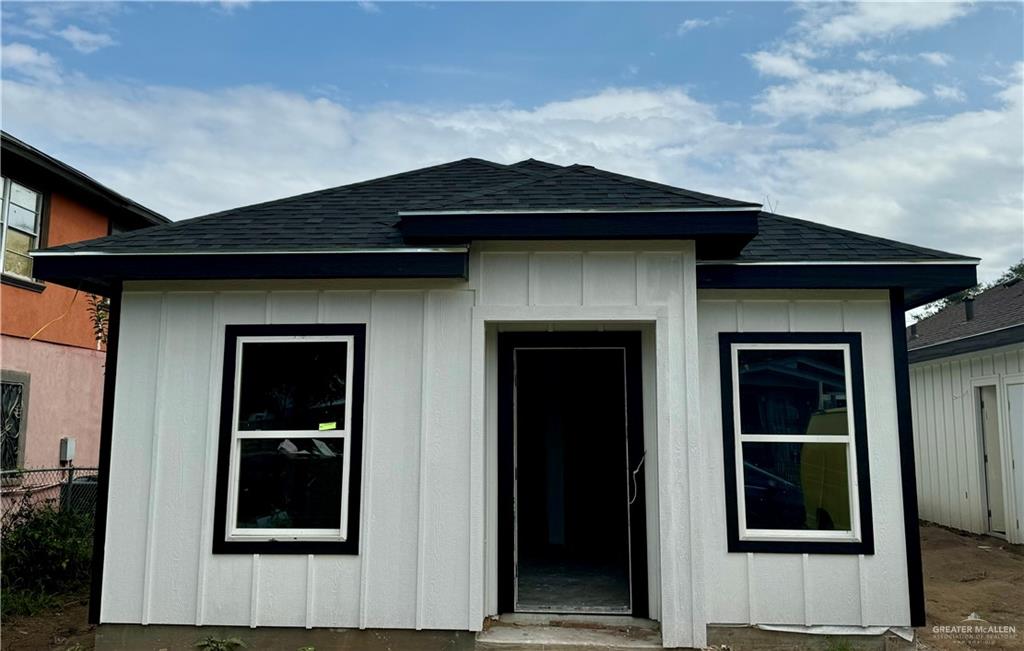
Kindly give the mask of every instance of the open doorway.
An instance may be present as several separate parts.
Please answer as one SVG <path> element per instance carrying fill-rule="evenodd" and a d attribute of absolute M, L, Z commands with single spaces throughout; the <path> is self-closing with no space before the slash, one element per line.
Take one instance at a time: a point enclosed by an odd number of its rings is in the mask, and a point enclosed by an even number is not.
<path fill-rule="evenodd" d="M 989 532 L 1002 535 L 1006 535 L 1005 510 L 1005 498 L 1003 486 L 1003 471 L 999 423 L 999 415 L 997 399 L 997 388 L 994 384 L 977 387 L 976 392 L 978 422 L 983 464 L 987 507 L 987 523 Z"/>
<path fill-rule="evenodd" d="M 639 333 L 517 333 L 500 335 L 500 376 L 511 381 L 500 382 L 500 499 L 502 506 L 499 548 L 501 608 L 506 612 L 625 614 L 646 617 L 646 556 L 641 405 Z"/>

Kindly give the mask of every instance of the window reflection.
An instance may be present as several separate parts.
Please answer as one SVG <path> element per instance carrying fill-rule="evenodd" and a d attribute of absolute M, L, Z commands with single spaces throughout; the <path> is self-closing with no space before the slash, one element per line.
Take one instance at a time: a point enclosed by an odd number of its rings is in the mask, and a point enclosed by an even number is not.
<path fill-rule="evenodd" d="M 237 526 L 241 528 L 259 528 L 336 529 L 340 527 L 344 445 L 344 439 L 293 438 L 289 439 L 244 439 L 240 441 L 241 449 L 239 470 Z"/>
<path fill-rule="evenodd" d="M 834 349 L 820 350 L 811 349 L 799 350 L 774 349 L 768 350 L 745 350 L 738 351 L 739 371 L 740 418 L 742 434 L 848 434 L 845 364 L 843 351 Z"/>

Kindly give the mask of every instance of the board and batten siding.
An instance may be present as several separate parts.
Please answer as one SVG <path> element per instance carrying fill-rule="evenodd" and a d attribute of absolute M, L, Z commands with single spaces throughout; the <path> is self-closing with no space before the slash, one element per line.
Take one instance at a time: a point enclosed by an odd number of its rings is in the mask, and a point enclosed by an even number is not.
<path fill-rule="evenodd" d="M 886 292 L 740 292 L 702 289 L 698 296 L 702 423 L 710 442 L 705 483 L 704 536 L 708 576 L 715 577 L 707 592 L 707 617 L 710 624 L 762 624 L 884 626 L 910 625 L 910 613 L 900 471 L 900 459 L 889 301 Z M 865 379 L 865 396 L 875 548 L 874 555 L 838 555 L 755 553 L 728 553 L 724 520 L 725 499 L 718 333 L 722 332 L 803 332 L 856 332 L 862 335 Z"/>
<path fill-rule="evenodd" d="M 1016 478 L 1021 470 L 1012 468 L 1013 454 L 1019 457 L 1024 448 L 1024 439 L 1012 440 L 1007 405 L 1007 385 L 1024 383 L 1024 345 L 1020 344 L 910 364 L 911 394 L 920 518 L 972 533 L 986 533 L 988 529 L 987 505 L 981 433 L 978 423 L 976 390 L 982 385 L 996 386 L 1004 479 Z M 1006 481 L 1004 487 L 1007 515 L 1006 525 L 1009 542 L 1024 543 L 1020 522 L 1024 507 L 1017 503 L 1024 494 L 1012 481 Z"/>
<path fill-rule="evenodd" d="M 500 329 L 640 329 L 643 335 L 648 555 L 652 616 L 661 620 L 664 642 L 671 646 L 703 646 L 707 623 L 863 624 L 895 625 L 909 622 L 888 304 L 884 294 L 843 293 L 805 300 L 755 300 L 767 293 L 698 295 L 692 242 L 490 244 L 473 247 L 468 281 L 325 281 L 128 283 L 124 291 L 115 401 L 101 619 L 103 623 L 449 629 L 476 630 L 497 608 L 496 340 Z M 367 360 L 359 555 L 213 554 L 211 550 L 225 324 L 328 323 L 366 323 Z M 717 331 L 732 330 L 855 330 L 864 333 L 877 554 L 869 557 L 726 554 L 718 370 Z"/>
<path fill-rule="evenodd" d="M 101 622 L 271 626 L 469 628 L 469 515 L 468 340 L 472 291 L 440 290 L 211 291 L 128 291 L 124 292 L 111 461 L 110 502 Z M 368 324 L 367 405 L 364 432 L 361 556 L 211 554 L 224 324 L 362 322 Z"/>
<path fill-rule="evenodd" d="M 518 323 L 509 327 L 566 328 L 567 315 L 591 324 L 594 314 L 630 310 L 649 304 L 673 313 L 678 378 L 685 377 L 683 301 L 695 301 L 692 243 L 646 244 L 656 250 L 567 250 L 475 252 L 468 282 L 326 281 L 129 283 L 124 291 L 113 434 L 101 621 L 105 623 L 396 628 L 479 629 L 485 616 L 495 613 L 497 586 L 488 549 L 496 550 L 496 515 L 487 502 L 497 477 L 487 455 L 495 428 L 484 425 L 472 436 L 474 336 L 471 330 L 475 309 L 541 311 L 545 325 Z M 225 324 L 367 323 L 366 391 L 359 555 L 215 554 L 211 552 Z M 684 586 L 671 595 L 674 612 L 683 613 L 686 635 L 701 618 L 689 587 L 699 556 L 687 547 L 672 552 Z M 659 523 L 655 514 L 648 542 L 652 566 L 658 570 Z M 652 399 L 649 436 L 657 436 L 663 419 Z M 489 329 L 480 362 L 495 351 L 495 332 Z M 686 430 L 686 410 L 677 406 L 675 433 Z M 656 473 L 648 472 L 647 491 L 658 491 Z M 673 518 L 688 515 L 686 492 Z M 686 464 L 686 445 L 678 447 L 676 462 Z M 660 590 L 660 576 L 652 577 L 651 590 Z M 657 496 L 647 502 L 657 509 Z"/>

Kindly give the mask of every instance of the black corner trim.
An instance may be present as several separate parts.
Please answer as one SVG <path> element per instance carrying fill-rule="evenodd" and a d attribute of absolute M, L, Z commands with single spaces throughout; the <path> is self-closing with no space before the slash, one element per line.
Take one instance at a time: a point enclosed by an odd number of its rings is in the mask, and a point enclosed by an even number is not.
<path fill-rule="evenodd" d="M 46 288 L 45 284 L 28 279 L 4 273 L 0 275 L 0 283 L 16 287 L 41 294 Z"/>
<path fill-rule="evenodd" d="M 1024 342 L 1024 323 L 992 332 L 978 334 L 947 342 L 916 349 L 910 349 L 908 353 L 909 363 L 918 363 L 955 355 L 963 354 L 991 348 Z"/>
<path fill-rule="evenodd" d="M 926 617 L 916 478 L 908 357 L 905 330 L 904 300 L 900 290 L 891 290 L 890 297 L 891 329 L 892 337 L 900 459 L 903 513 L 907 564 L 908 595 L 912 626 L 917 627 L 926 625 Z"/>
<path fill-rule="evenodd" d="M 94 523 L 90 594 L 88 620 L 90 624 L 100 624 L 105 552 L 106 528 L 108 516 L 108 509 L 116 374 L 118 358 L 122 300 L 120 286 L 111 295 L 109 312 L 107 346 L 105 362 L 100 435 L 96 509 Z"/>
<path fill-rule="evenodd" d="M 719 336 L 722 421 L 728 552 L 843 554 L 857 554 L 870 555 L 874 553 L 873 524 L 865 401 L 862 345 L 860 333 L 821 332 L 795 333 L 763 332 L 751 333 L 721 332 Z M 731 353 L 732 345 L 741 343 L 808 344 L 848 344 L 850 349 L 854 415 L 854 443 L 857 453 L 858 498 L 860 507 L 861 542 L 796 541 L 745 541 L 739 539 L 737 492 L 735 432 L 731 406 L 733 402 Z"/>
<path fill-rule="evenodd" d="M 359 553 L 360 500 L 365 387 L 366 325 L 359 323 L 336 324 L 225 325 L 225 335 L 219 440 L 218 448 L 212 552 L 216 554 L 294 554 L 353 555 Z M 233 405 L 236 344 L 239 336 L 299 336 L 303 335 L 350 335 L 354 337 L 353 364 L 352 423 L 348 520 L 348 538 L 344 541 L 229 541 L 225 539 Z"/>

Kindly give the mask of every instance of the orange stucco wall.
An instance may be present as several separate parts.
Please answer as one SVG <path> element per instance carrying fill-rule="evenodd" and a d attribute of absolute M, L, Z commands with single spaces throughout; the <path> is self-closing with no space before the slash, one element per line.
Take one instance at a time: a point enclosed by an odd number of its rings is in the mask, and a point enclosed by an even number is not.
<path fill-rule="evenodd" d="M 71 289 L 48 283 L 42 293 L 5 284 L 0 287 L 0 330 L 5 335 L 28 338 L 53 319 L 57 319 L 36 336 L 38 340 L 85 348 L 96 349 L 96 342 L 88 309 L 88 294 Z M 46 246 L 54 246 L 104 236 L 108 233 L 108 218 L 55 192 L 50 197 L 49 221 Z"/>

